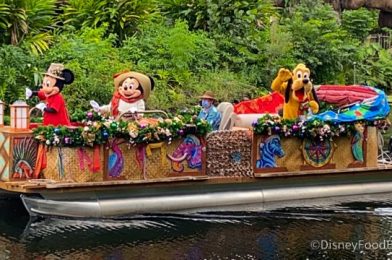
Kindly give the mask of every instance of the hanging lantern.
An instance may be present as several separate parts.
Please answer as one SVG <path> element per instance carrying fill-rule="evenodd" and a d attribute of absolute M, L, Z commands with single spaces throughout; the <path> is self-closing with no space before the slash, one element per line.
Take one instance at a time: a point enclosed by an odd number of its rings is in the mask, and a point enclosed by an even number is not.
<path fill-rule="evenodd" d="M 23 130 L 29 129 L 29 121 L 30 123 L 29 114 L 29 106 L 25 103 L 27 102 L 20 100 L 16 100 L 11 106 L 10 104 L 10 108 L 11 116 L 10 114 L 11 128 L 13 128 Z"/>
<path fill-rule="evenodd" d="M 0 100 L 0 127 L 3 127 L 4 125 L 4 112 L 5 104 L 4 102 Z"/>

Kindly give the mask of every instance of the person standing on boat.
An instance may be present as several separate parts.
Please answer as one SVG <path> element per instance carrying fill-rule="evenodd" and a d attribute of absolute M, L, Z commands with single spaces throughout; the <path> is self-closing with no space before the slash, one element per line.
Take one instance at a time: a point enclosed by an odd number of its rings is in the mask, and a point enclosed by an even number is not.
<path fill-rule="evenodd" d="M 199 114 L 198 117 L 199 119 L 203 119 L 207 121 L 211 124 L 213 130 L 218 130 L 221 120 L 221 115 L 220 113 L 214 105 L 214 103 L 216 100 L 212 91 L 206 91 L 201 97 L 200 95 L 202 109 Z"/>
<path fill-rule="evenodd" d="M 72 71 L 65 68 L 63 64 L 56 63 L 52 63 L 48 69 L 44 76 L 42 83 L 42 88 L 38 91 L 33 91 L 26 87 L 26 100 L 36 95 L 42 102 L 37 104 L 35 107 L 43 112 L 43 125 L 51 125 L 55 126 L 62 125 L 68 126 L 71 125 L 65 101 L 61 93 L 62 89 L 63 89 L 65 84 L 71 84 L 74 80 L 74 75 Z"/>
<path fill-rule="evenodd" d="M 99 104 L 93 100 L 89 101 L 91 105 L 96 112 L 100 112 L 102 113 L 109 114 L 117 119 L 123 114 L 127 112 L 144 111 L 145 109 L 145 103 L 154 87 L 154 81 L 152 77 L 143 74 L 138 72 L 128 71 L 124 71 L 114 75 L 114 83 L 115 91 L 112 98 L 111 102 L 107 105 L 99 106 Z"/>

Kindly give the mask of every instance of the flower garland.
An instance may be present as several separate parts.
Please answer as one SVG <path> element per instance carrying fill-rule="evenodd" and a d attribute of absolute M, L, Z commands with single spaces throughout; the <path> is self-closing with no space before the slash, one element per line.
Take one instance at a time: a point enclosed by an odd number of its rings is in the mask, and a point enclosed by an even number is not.
<path fill-rule="evenodd" d="M 71 147 L 78 146 L 92 146 L 96 144 L 104 144 L 111 138 L 124 138 L 132 145 L 143 143 L 151 143 L 165 141 L 171 142 L 174 139 L 184 136 L 189 133 L 200 135 L 205 135 L 212 129 L 210 125 L 207 121 L 193 117 L 187 119 L 181 115 L 166 119 L 159 118 L 157 119 L 149 119 L 143 118 L 133 121 L 115 121 L 111 118 L 104 118 L 98 113 L 90 111 L 84 113 L 84 118 L 81 123 L 82 126 L 73 126 L 69 127 L 61 126 L 57 127 L 49 126 L 42 126 L 33 130 L 35 138 L 40 142 L 50 146 L 67 146 Z M 79 113 L 78 117 L 79 121 L 81 117 Z"/>
<path fill-rule="evenodd" d="M 307 138 L 314 139 L 322 141 L 327 140 L 332 140 L 333 137 L 344 136 L 350 136 L 354 134 L 356 130 L 355 131 L 354 123 L 348 123 L 326 122 L 317 119 L 305 121 L 297 120 L 290 120 L 282 119 L 278 116 L 277 116 L 267 114 L 262 117 L 252 124 L 255 133 L 261 135 L 273 135 L 275 134 L 284 137 L 297 137 L 302 139 Z M 370 126 L 374 126 L 384 129 L 388 124 L 386 120 L 378 120 L 374 121 L 364 121 L 358 122 Z"/>

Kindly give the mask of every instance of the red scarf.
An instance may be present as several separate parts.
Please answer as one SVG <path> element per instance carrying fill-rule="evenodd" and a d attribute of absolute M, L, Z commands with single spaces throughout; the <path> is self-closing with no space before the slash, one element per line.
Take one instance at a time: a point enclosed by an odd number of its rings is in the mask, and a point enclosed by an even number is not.
<path fill-rule="evenodd" d="M 114 92 L 111 102 L 111 108 L 112 116 L 116 117 L 119 115 L 119 111 L 118 109 L 119 105 L 119 101 L 122 100 L 127 103 L 133 103 L 138 101 L 139 100 L 143 99 L 143 95 L 133 98 L 127 98 L 123 96 L 117 91 Z"/>

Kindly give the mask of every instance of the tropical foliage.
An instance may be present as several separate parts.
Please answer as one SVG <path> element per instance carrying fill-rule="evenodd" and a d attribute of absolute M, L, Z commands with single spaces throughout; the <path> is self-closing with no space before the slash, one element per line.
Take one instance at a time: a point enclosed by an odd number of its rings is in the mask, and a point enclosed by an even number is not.
<path fill-rule="evenodd" d="M 64 13 L 62 16 L 65 24 L 72 25 L 75 29 L 80 29 L 88 27 L 93 28 L 105 27 L 105 35 L 116 34 L 120 43 L 127 35 L 131 35 L 136 32 L 137 26 L 141 21 L 147 20 L 152 18 L 156 10 L 155 0 L 145 0 L 141 1 L 135 0 L 120 0 L 116 1 L 110 0 L 102 0 L 98 1 L 94 0 L 69 0 L 63 9 Z"/>
<path fill-rule="evenodd" d="M 270 85 L 280 67 L 293 68 L 298 62 L 305 62 L 312 71 L 312 79 L 315 84 L 337 83 L 342 84 L 360 83 L 374 85 L 390 91 L 392 79 L 391 51 L 382 49 L 377 43 L 371 43 L 368 39 L 370 33 L 381 31 L 377 26 L 377 12 L 364 9 L 353 11 L 344 11 L 340 16 L 327 4 L 320 0 L 287 1 L 287 8 L 278 9 L 268 0 L 247 1 L 197 0 L 147 0 L 143 1 L 129 0 L 72 0 L 66 1 L 44 0 L 0 0 L 0 98 L 9 103 L 23 97 L 24 87 L 38 88 L 42 74 L 51 62 L 61 62 L 74 71 L 76 76 L 75 82 L 63 90 L 71 112 L 89 109 L 89 100 L 94 99 L 101 104 L 109 103 L 113 91 L 112 74 L 125 69 L 137 70 L 153 76 L 156 82 L 156 88 L 147 104 L 148 108 L 158 108 L 175 111 L 179 108 L 195 104 L 199 95 L 207 89 L 213 90 L 220 101 L 231 101 L 248 96 L 255 97 L 270 90 Z"/>

